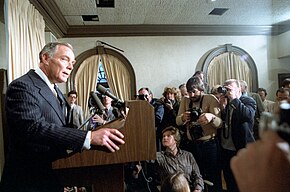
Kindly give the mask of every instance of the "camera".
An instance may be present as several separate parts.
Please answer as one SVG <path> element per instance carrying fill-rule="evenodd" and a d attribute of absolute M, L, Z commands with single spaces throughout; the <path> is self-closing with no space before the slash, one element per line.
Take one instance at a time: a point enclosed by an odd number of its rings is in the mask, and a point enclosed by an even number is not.
<path fill-rule="evenodd" d="M 188 110 L 190 113 L 190 122 L 196 122 L 199 118 L 202 113 L 203 113 L 201 108 L 192 108 Z"/>
<path fill-rule="evenodd" d="M 226 88 L 222 86 L 221 86 L 217 88 L 217 92 L 225 95 L 227 92 L 227 88 Z"/>
<path fill-rule="evenodd" d="M 140 94 L 141 95 L 136 95 L 136 98 L 139 100 L 148 100 L 148 95 Z"/>

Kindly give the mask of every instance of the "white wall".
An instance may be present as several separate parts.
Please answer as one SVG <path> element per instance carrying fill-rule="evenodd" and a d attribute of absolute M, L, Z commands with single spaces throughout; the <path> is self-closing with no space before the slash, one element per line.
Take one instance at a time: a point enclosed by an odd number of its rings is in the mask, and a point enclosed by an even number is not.
<path fill-rule="evenodd" d="M 278 47 L 277 45 L 277 57 L 280 58 L 286 57 L 290 57 L 290 31 L 289 31 L 287 32 L 286 32 L 277 36 L 278 37 L 275 37 Z"/>
<path fill-rule="evenodd" d="M 123 54 L 131 63 L 134 69 L 136 75 L 137 89 L 144 86 L 149 87 L 153 92 L 155 97 L 160 97 L 165 86 L 177 86 L 185 81 L 193 74 L 196 69 L 196 65 L 201 57 L 209 50 L 215 48 L 220 45 L 229 44 L 242 48 L 251 55 L 257 65 L 258 71 L 259 86 L 269 89 L 274 89 L 272 80 L 270 79 L 268 70 L 271 64 L 267 62 L 268 56 L 268 47 L 269 37 L 265 36 L 189 36 L 183 37 L 177 36 L 179 37 L 124 37 L 80 38 L 64 38 L 59 41 L 68 42 L 74 46 L 76 56 L 83 52 L 96 46 L 96 41 L 100 40 L 124 50 Z"/>
<path fill-rule="evenodd" d="M 274 36 L 271 40 L 271 43 L 269 43 L 269 50 L 272 50 L 269 52 L 268 59 L 269 64 L 270 62 L 270 67 L 268 72 L 269 74 L 269 79 L 272 83 L 272 87 L 274 87 L 273 92 L 272 90 L 273 98 L 275 98 L 275 94 L 277 89 L 278 89 L 278 74 L 281 73 L 290 73 L 290 46 L 289 42 L 290 36 L 290 31 L 285 33 L 278 36 Z M 280 56 L 284 55 L 283 56 L 283 57 Z"/>

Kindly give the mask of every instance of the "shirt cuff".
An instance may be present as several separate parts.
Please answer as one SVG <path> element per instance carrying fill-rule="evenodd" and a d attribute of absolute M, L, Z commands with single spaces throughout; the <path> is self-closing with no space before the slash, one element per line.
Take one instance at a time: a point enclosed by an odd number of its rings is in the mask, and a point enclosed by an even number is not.
<path fill-rule="evenodd" d="M 88 132 L 85 139 L 83 146 L 83 150 L 89 150 L 91 147 L 91 131 L 88 131 Z"/>

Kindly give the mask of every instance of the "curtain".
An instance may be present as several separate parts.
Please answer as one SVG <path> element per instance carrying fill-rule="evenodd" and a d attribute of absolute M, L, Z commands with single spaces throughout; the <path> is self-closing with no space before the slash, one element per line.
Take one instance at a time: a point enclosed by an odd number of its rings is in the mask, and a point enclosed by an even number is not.
<path fill-rule="evenodd" d="M 130 76 L 124 64 L 117 58 L 111 55 L 105 54 L 101 54 L 101 57 L 104 70 L 108 83 L 109 86 L 113 93 L 114 94 L 119 98 L 124 101 L 130 99 L 131 91 L 131 87 Z"/>
<path fill-rule="evenodd" d="M 82 62 L 75 76 L 75 87 L 78 94 L 78 103 L 82 108 L 84 112 L 84 118 L 88 118 L 90 114 L 89 113 L 88 101 L 90 92 L 92 91 L 96 91 L 96 87 L 98 74 L 100 58 L 99 55 L 93 55 Z"/>
<path fill-rule="evenodd" d="M 111 55 L 105 54 L 98 55 L 94 55 L 84 60 L 80 65 L 74 79 L 75 84 L 75 88 L 78 94 L 78 104 L 83 108 L 85 118 L 88 118 L 90 114 L 88 104 L 89 95 L 91 91 L 96 91 L 97 80 L 99 67 L 99 63 L 102 63 L 107 80 L 112 93 L 122 100 L 124 101 L 130 99 L 131 91 L 130 75 L 129 75 L 128 71 L 123 63 L 117 58 Z"/>
<path fill-rule="evenodd" d="M 45 44 L 45 24 L 44 20 L 42 16 L 34 7 L 28 0 L 5 0 L 5 18 L 7 26 L 8 58 L 8 82 L 10 82 L 18 77 L 19 77 L 27 72 L 31 69 L 38 67 L 39 59 L 39 53 Z"/>
<path fill-rule="evenodd" d="M 248 91 L 250 92 L 252 88 L 252 74 L 248 65 L 244 60 L 242 56 L 235 54 L 232 52 L 226 52 L 214 58 L 210 63 L 208 69 L 208 83 L 211 88 L 215 85 L 221 85 L 228 79 L 232 79 L 243 80 L 247 82 L 248 84 Z"/>

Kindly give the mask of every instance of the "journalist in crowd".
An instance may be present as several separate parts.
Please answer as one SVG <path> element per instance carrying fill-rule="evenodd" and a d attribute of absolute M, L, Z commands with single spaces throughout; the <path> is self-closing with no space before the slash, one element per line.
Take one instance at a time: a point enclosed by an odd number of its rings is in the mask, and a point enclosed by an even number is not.
<path fill-rule="evenodd" d="M 220 99 L 221 104 L 222 108 L 222 118 L 225 123 L 223 128 L 221 132 L 222 160 L 222 167 L 224 176 L 228 191 L 234 192 L 238 191 L 237 185 L 230 167 L 230 162 L 231 158 L 235 156 L 239 150 L 245 148 L 248 143 L 255 141 L 253 134 L 253 130 L 255 114 L 256 110 L 256 104 L 255 100 L 251 97 L 246 96 L 242 95 L 240 83 L 237 79 L 230 79 L 225 81 L 221 91 L 223 94 Z"/>
<path fill-rule="evenodd" d="M 176 120 L 177 125 L 180 126 L 185 125 L 186 129 L 185 131 L 186 133 L 187 145 L 183 149 L 187 150 L 193 153 L 194 158 L 195 158 L 200 169 L 201 175 L 205 179 L 215 184 L 212 186 L 208 186 L 208 192 L 218 192 L 222 190 L 221 181 L 220 156 L 220 148 L 219 142 L 217 138 L 217 129 L 221 127 L 222 123 L 220 110 L 220 106 L 218 101 L 213 95 L 204 93 L 205 89 L 203 81 L 198 76 L 194 76 L 187 81 L 186 86 L 189 97 L 183 97 L 181 101 L 180 106 Z"/>

